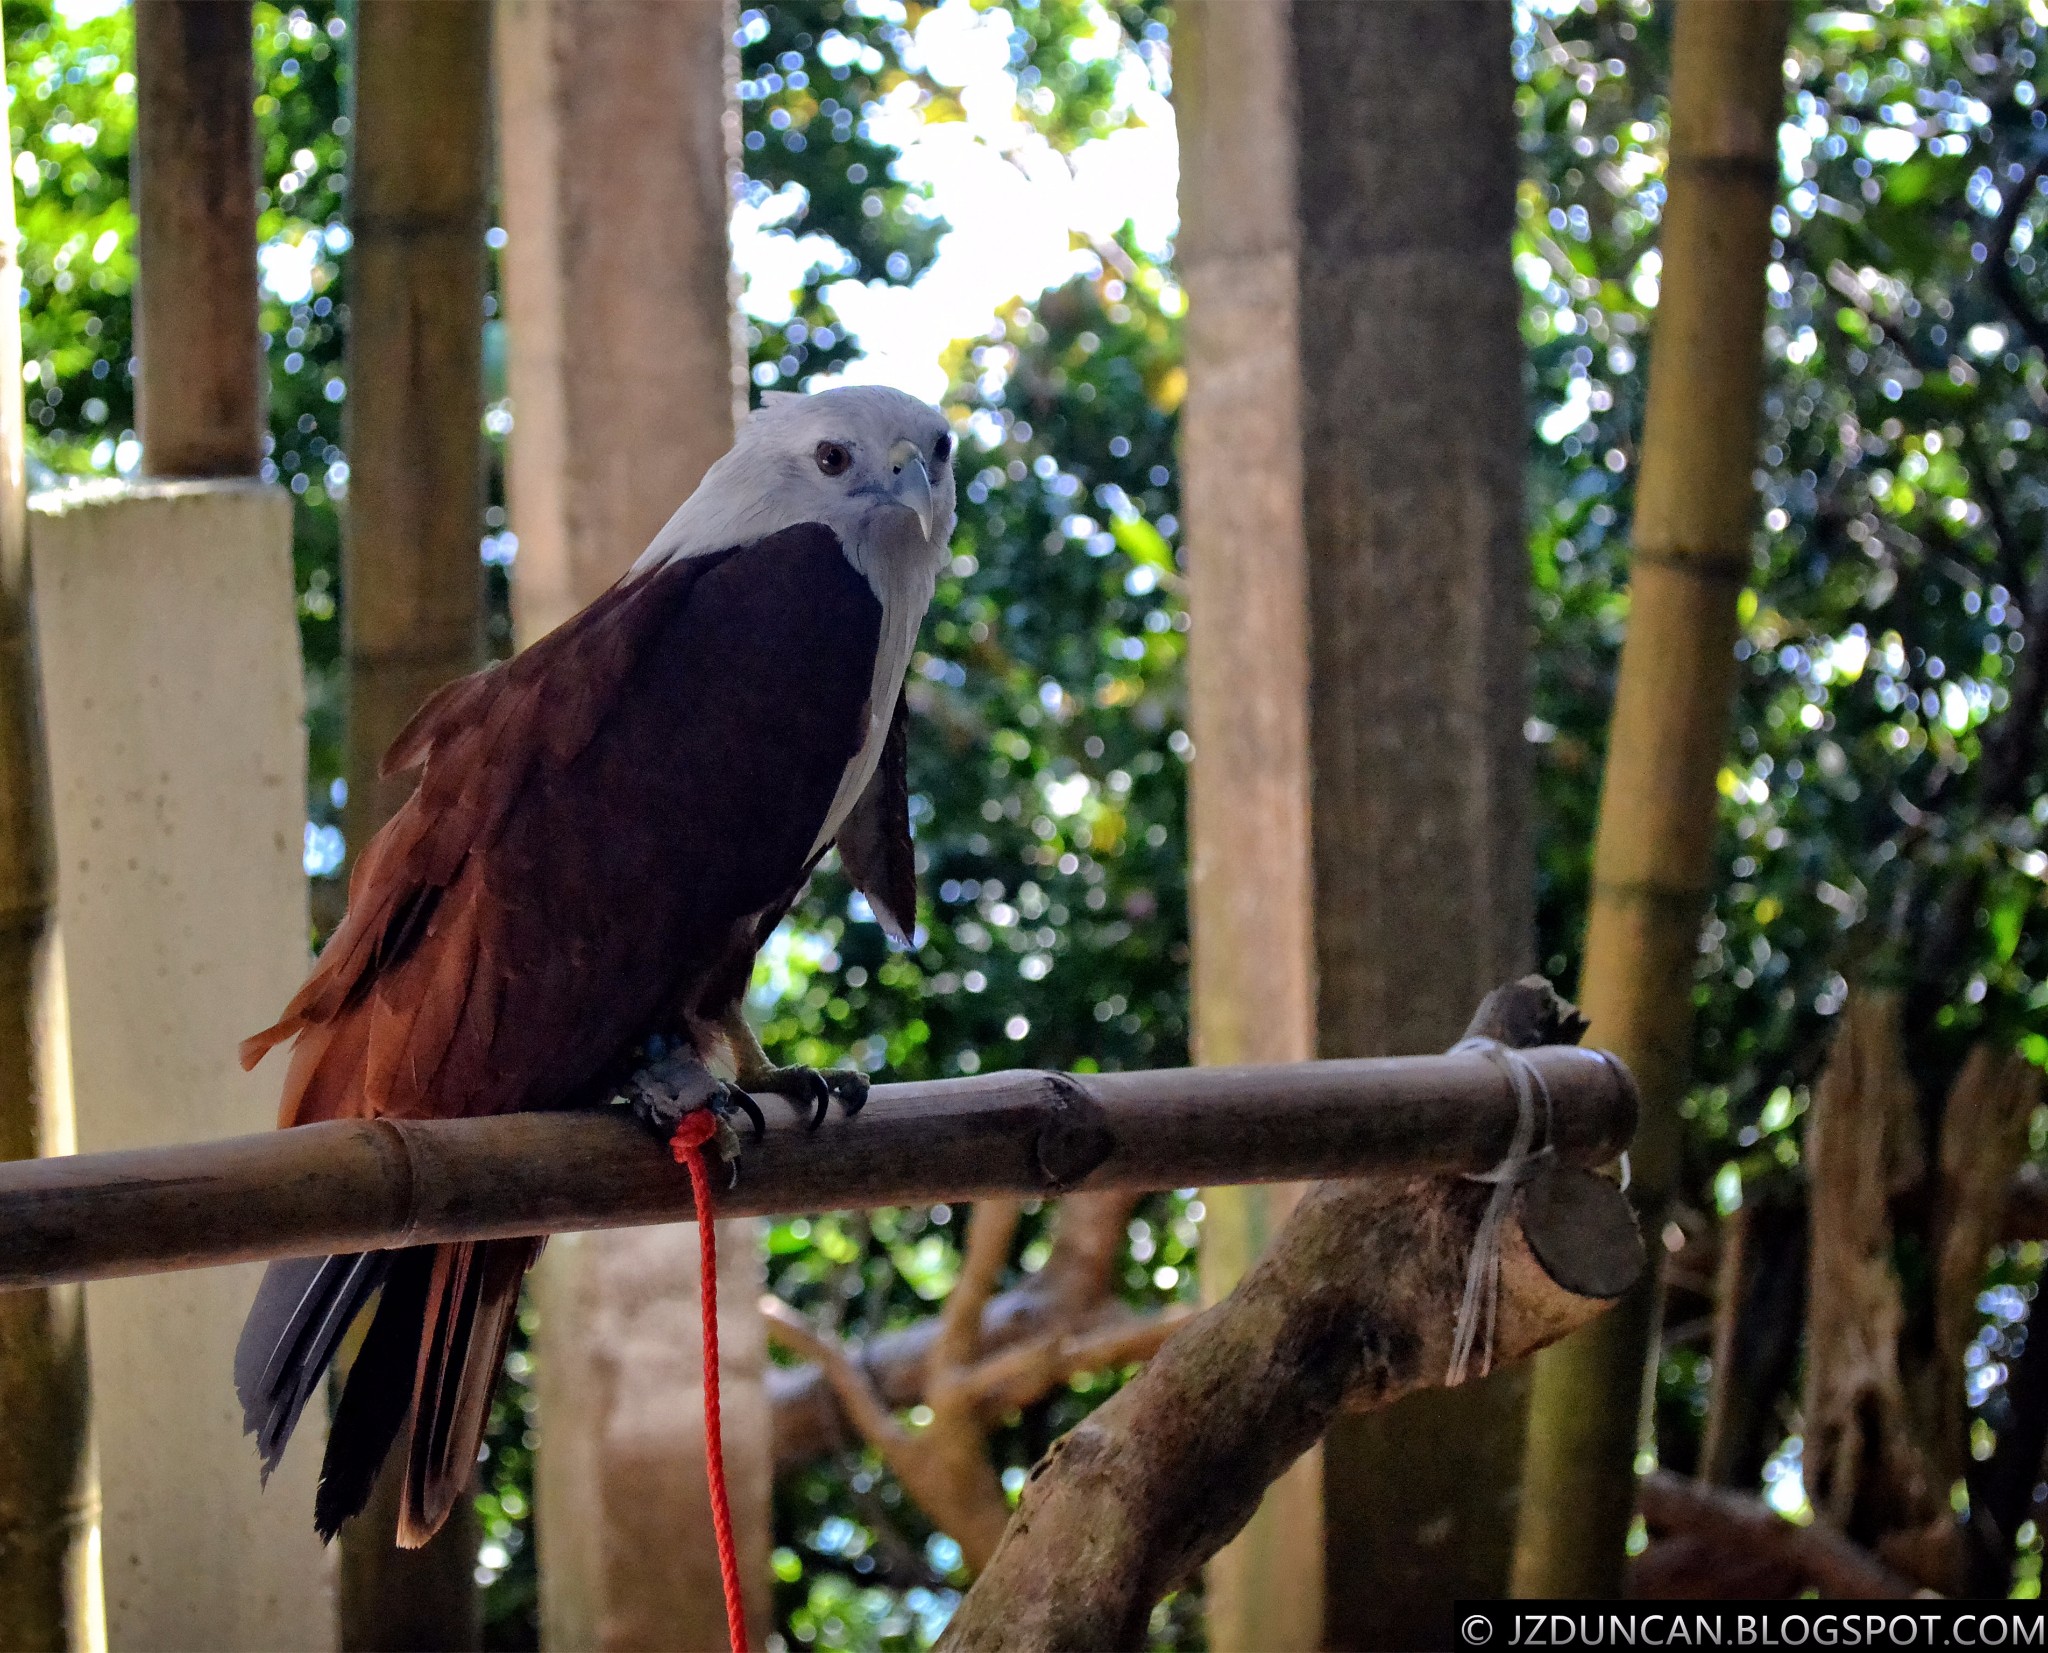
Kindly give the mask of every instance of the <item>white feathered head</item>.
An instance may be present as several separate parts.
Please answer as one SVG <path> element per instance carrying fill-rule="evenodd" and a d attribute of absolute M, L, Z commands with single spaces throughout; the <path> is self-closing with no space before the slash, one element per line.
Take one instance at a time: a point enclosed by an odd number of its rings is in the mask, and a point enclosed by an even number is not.
<path fill-rule="evenodd" d="M 878 385 L 841 386 L 812 394 L 770 393 L 739 429 L 733 448 L 710 468 L 698 488 L 657 535 L 635 567 L 744 544 L 801 522 L 821 522 L 835 531 L 858 564 L 902 558 L 935 569 L 945 552 L 955 524 L 954 435 L 941 412 L 902 392 Z"/>

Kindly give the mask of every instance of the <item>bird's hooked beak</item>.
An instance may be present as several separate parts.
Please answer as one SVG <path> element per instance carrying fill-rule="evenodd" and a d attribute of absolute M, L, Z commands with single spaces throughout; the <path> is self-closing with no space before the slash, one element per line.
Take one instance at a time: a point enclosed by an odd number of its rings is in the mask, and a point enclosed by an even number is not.
<path fill-rule="evenodd" d="M 923 537 L 929 542 L 934 521 L 934 504 L 929 476 L 922 453 L 917 444 L 907 439 L 898 441 L 891 449 L 889 457 L 893 475 L 887 497 L 911 510 L 918 520 Z"/>

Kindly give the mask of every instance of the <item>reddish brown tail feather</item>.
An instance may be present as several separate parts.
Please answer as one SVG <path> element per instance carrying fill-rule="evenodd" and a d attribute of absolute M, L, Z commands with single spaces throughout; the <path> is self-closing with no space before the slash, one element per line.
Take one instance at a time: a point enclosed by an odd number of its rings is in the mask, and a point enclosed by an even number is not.
<path fill-rule="evenodd" d="M 414 1549 L 430 1541 L 469 1487 L 516 1313 L 520 1283 L 539 1251 L 540 1241 L 523 1239 L 467 1243 L 437 1247 L 427 1293 L 416 1377 L 397 1542 Z"/>

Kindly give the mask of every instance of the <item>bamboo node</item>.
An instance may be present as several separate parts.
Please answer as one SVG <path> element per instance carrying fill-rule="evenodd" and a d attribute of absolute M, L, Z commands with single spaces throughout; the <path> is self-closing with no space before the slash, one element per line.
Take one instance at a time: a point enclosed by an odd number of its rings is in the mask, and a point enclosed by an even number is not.
<path fill-rule="evenodd" d="M 1062 1190 L 1079 1181 L 1108 1158 L 1115 1145 L 1115 1135 L 1099 1102 L 1080 1084 L 1066 1074 L 1045 1075 L 1049 1104 L 1033 1144 L 1036 1167 L 1050 1190 Z"/>
<path fill-rule="evenodd" d="M 377 1116 L 368 1122 L 372 1128 L 370 1138 L 379 1153 L 394 1168 L 392 1209 L 403 1217 L 404 1228 L 392 1244 L 393 1250 L 412 1244 L 418 1222 L 418 1179 L 415 1158 L 415 1146 L 403 1121 Z"/>

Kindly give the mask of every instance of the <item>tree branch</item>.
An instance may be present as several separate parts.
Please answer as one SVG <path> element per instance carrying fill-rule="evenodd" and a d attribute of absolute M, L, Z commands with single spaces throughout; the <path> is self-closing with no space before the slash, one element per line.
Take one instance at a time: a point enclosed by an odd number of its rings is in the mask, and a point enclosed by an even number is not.
<path fill-rule="evenodd" d="M 865 1375 L 837 1341 L 818 1332 L 802 1316 L 771 1294 L 760 1301 L 771 1339 L 811 1360 L 824 1372 L 845 1413 L 911 1497 L 937 1527 L 956 1538 L 970 1567 L 979 1567 L 993 1548 L 1008 1514 L 1004 1493 L 990 1468 L 978 1432 L 972 1438 L 973 1453 L 963 1451 L 958 1427 L 949 1431 L 937 1416 L 923 1431 L 911 1430 L 893 1415 Z"/>
<path fill-rule="evenodd" d="M 979 1338 L 983 1382 L 1000 1352 L 1024 1345 L 1015 1367 L 1033 1371 L 1061 1367 L 1041 1388 L 1025 1393 L 1025 1381 L 1003 1377 L 998 1402 L 1010 1410 L 1030 1403 L 1070 1375 L 1148 1357 L 1165 1331 L 1145 1343 L 1142 1326 L 1178 1323 L 1172 1311 L 1155 1321 L 1133 1321 L 1111 1297 L 1113 1269 L 1123 1247 L 1129 1215 L 1144 1194 L 1130 1189 L 1074 1194 L 1059 1203 L 1051 1251 L 1043 1268 L 1023 1285 L 993 1296 L 982 1311 Z M 768 1376 L 776 1471 L 779 1476 L 849 1444 L 848 1427 L 823 1372 L 814 1365 L 772 1368 Z M 900 1409 L 923 1401 L 925 1368 L 942 1322 L 934 1316 L 871 1338 L 847 1350 L 889 1406 Z M 1072 1360 L 1046 1353 L 1073 1341 L 1078 1351 Z M 1134 1352 L 1112 1358 L 1119 1338 L 1129 1338 Z M 1099 1345 L 1109 1353 L 1091 1357 L 1085 1350 Z"/>
<path fill-rule="evenodd" d="M 1064 1307 L 1076 1311 L 1098 1305 L 1109 1295 L 1114 1267 L 1123 1250 L 1130 1214 L 1144 1194 L 1131 1189 L 1075 1194 L 1060 1202 L 1052 1249 L 1039 1278 L 1046 1290 Z"/>
<path fill-rule="evenodd" d="M 983 1200 L 972 1206 L 960 1273 L 943 1306 L 939 1336 L 928 1359 L 927 1392 L 932 1388 L 932 1372 L 946 1376 L 967 1371 L 979 1357 L 982 1314 L 1004 1270 L 1021 1212 L 1020 1203 L 1014 1200 Z"/>
<path fill-rule="evenodd" d="M 920 1439 L 921 1474 L 929 1486 L 944 1488 L 939 1504 L 918 1500 L 959 1543 L 968 1566 L 978 1572 L 993 1552 L 1009 1516 L 1007 1500 L 989 1455 L 980 1399 L 972 1381 L 980 1349 L 980 1327 L 984 1310 L 1007 1263 L 1021 1211 L 1015 1199 L 978 1202 L 971 1211 L 960 1275 L 942 1310 L 940 1330 L 925 1367 L 925 1399 L 932 1416 Z"/>
<path fill-rule="evenodd" d="M 1059 1328 L 987 1358 L 970 1374 L 967 1385 L 985 1417 L 1006 1415 L 1038 1400 L 1062 1382 L 1081 1373 L 1106 1370 L 1146 1360 L 1196 1311 L 1177 1305 L 1153 1315 L 1122 1314 L 1092 1328 L 1071 1332 Z"/>
<path fill-rule="evenodd" d="M 960 1276 L 941 1313 L 924 1357 L 922 1395 L 933 1416 L 923 1430 L 909 1430 L 899 1421 L 864 1364 L 843 1345 L 772 1296 L 762 1302 L 770 1336 L 780 1347 L 813 1362 L 846 1420 L 882 1457 L 927 1515 L 959 1542 L 970 1568 L 984 1566 L 1008 1519 L 1007 1501 L 986 1450 L 988 1426 L 1076 1373 L 1146 1359 L 1186 1316 L 1186 1310 L 1155 1317 L 1120 1312 L 1105 1323 L 1081 1330 L 1074 1311 L 1063 1311 L 1052 1328 L 983 1359 L 979 1342 L 988 1304 L 1008 1258 L 1021 1208 L 1015 1201 L 987 1201 L 973 1208 Z M 1110 1202 L 1098 1202 L 1097 1212 L 1113 1215 Z M 1081 1254 L 1093 1264 L 1093 1244 Z"/>
<path fill-rule="evenodd" d="M 842 1343 L 816 1329 L 799 1312 L 771 1293 L 761 1296 L 760 1307 L 771 1342 L 811 1362 L 822 1373 L 845 1416 L 867 1442 L 888 1458 L 911 1439 L 910 1431 L 900 1423 L 859 1363 L 850 1358 Z"/>
<path fill-rule="evenodd" d="M 1775 1564 L 1834 1599 L 1905 1599 L 1920 1593 L 1916 1585 L 1822 1522 L 1802 1527 L 1787 1521 L 1757 1499 L 1658 1470 L 1642 1478 L 1639 1487 L 1640 1508 L 1647 1526 L 1655 1535 L 1696 1540 L 1708 1552 L 1745 1567 Z M 1639 1568 L 1637 1594 L 1653 1594 L 1643 1586 L 1643 1574 L 1656 1575 L 1654 1564 Z M 1697 1589 L 1696 1574 L 1688 1567 L 1681 1588 Z"/>
<path fill-rule="evenodd" d="M 943 1638 L 942 1648 L 1018 1650 L 1141 1646 L 1151 1605 L 1243 1527 L 1267 1486 L 1316 1440 L 1342 1407 L 1382 1407 L 1410 1390 L 1443 1384 L 1473 1251 L 1494 1187 L 1461 1178 L 1409 1178 L 1320 1184 L 1308 1191 L 1263 1257 L 1226 1300 L 1182 1326 L 1137 1377 L 1056 1445 L 1034 1470 L 1007 1533 Z M 1624 1197 L 1606 1179 L 1552 1163 L 1513 1196 L 1502 1227 L 1497 1359 L 1517 1360 L 1594 1318 L 1639 1276 L 1644 1254 Z M 1526 1029 L 1528 1038 L 1553 1037 L 1576 1016 L 1543 986 L 1521 985 L 1489 997 L 1474 1030 Z"/>

